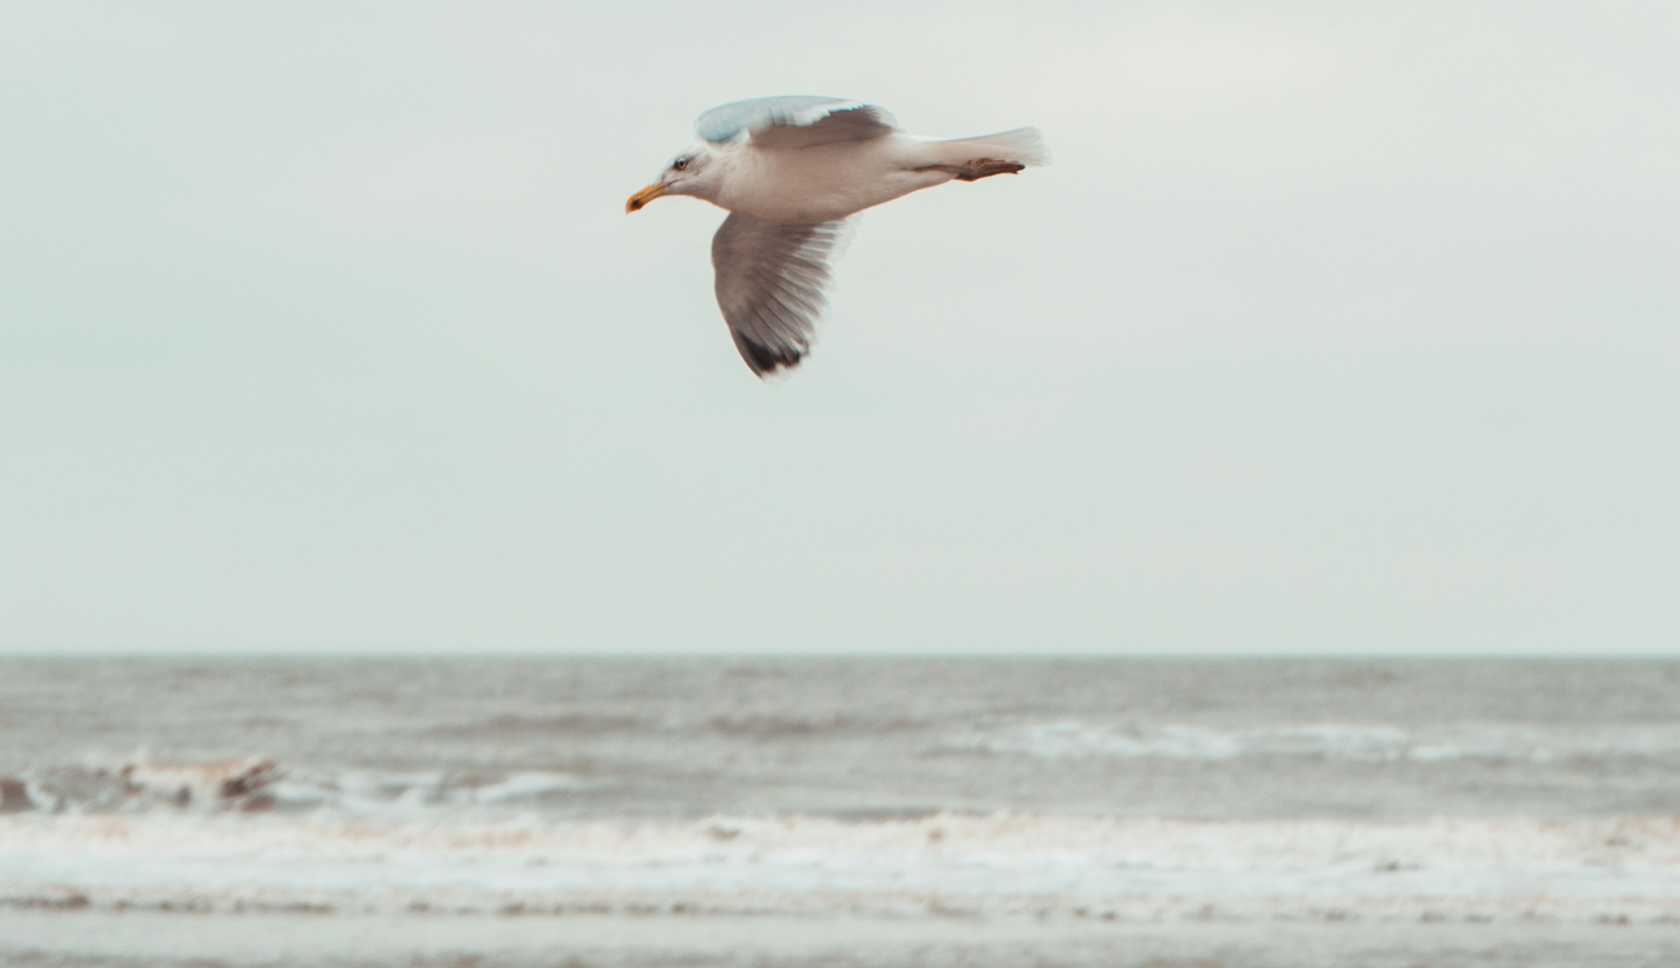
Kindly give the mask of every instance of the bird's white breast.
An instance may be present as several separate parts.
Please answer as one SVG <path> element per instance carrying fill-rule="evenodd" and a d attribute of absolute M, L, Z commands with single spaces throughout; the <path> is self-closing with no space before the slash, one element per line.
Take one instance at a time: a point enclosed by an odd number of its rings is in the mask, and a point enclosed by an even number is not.
<path fill-rule="evenodd" d="M 767 221 L 794 224 L 834 221 L 911 192 L 950 180 L 949 173 L 910 170 L 927 162 L 921 140 L 899 134 L 886 137 L 789 149 L 758 149 L 749 141 L 734 146 L 723 156 L 723 176 L 714 203 L 732 212 Z"/>

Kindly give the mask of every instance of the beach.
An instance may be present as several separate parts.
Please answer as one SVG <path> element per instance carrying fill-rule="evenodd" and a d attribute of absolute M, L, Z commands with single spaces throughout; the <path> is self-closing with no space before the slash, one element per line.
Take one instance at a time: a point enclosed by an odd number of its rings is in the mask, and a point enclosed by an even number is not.
<path fill-rule="evenodd" d="M 1680 665 L 1656 662 L 1003 660 L 6 660 L 0 670 L 0 775 L 14 781 L 0 825 L 0 956 L 12 963 L 97 965 L 256 964 L 740 964 L 1397 965 L 1656 965 L 1680 960 Z"/>

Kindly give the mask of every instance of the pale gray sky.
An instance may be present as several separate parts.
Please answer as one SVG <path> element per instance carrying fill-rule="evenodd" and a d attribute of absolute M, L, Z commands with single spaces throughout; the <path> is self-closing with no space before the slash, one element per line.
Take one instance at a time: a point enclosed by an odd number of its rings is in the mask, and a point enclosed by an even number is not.
<path fill-rule="evenodd" d="M 0 6 L 0 650 L 71 650 L 1658 653 L 1680 650 L 1680 5 L 1658 3 L 522 4 L 39 4 Z M 958 137 L 1036 123 L 1057 155 L 1051 168 L 918 194 L 863 215 L 819 349 L 791 380 L 763 386 L 739 362 L 712 300 L 707 245 L 722 212 L 683 198 L 626 217 L 622 201 L 690 140 L 693 116 L 728 99 L 784 93 L 830 94 L 883 104 L 914 132 Z"/>

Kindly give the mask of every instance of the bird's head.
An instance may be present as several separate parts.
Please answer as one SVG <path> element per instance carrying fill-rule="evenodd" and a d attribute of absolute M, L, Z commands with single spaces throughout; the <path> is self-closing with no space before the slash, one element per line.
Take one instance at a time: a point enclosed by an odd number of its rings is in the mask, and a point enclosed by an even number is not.
<path fill-rule="evenodd" d="M 626 213 L 638 211 L 655 198 L 666 194 L 706 197 L 715 175 L 714 154 L 705 146 L 696 146 L 678 155 L 660 174 L 654 182 L 631 196 L 626 203 Z"/>

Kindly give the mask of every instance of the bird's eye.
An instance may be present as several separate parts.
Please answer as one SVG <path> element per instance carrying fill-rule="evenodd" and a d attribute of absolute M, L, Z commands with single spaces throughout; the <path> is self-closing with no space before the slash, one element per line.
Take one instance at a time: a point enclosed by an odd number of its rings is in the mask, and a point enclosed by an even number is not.
<path fill-rule="evenodd" d="M 685 159 L 679 159 L 673 162 L 672 169 L 679 171 L 685 170 L 689 163 L 689 159 L 683 158 Z"/>

